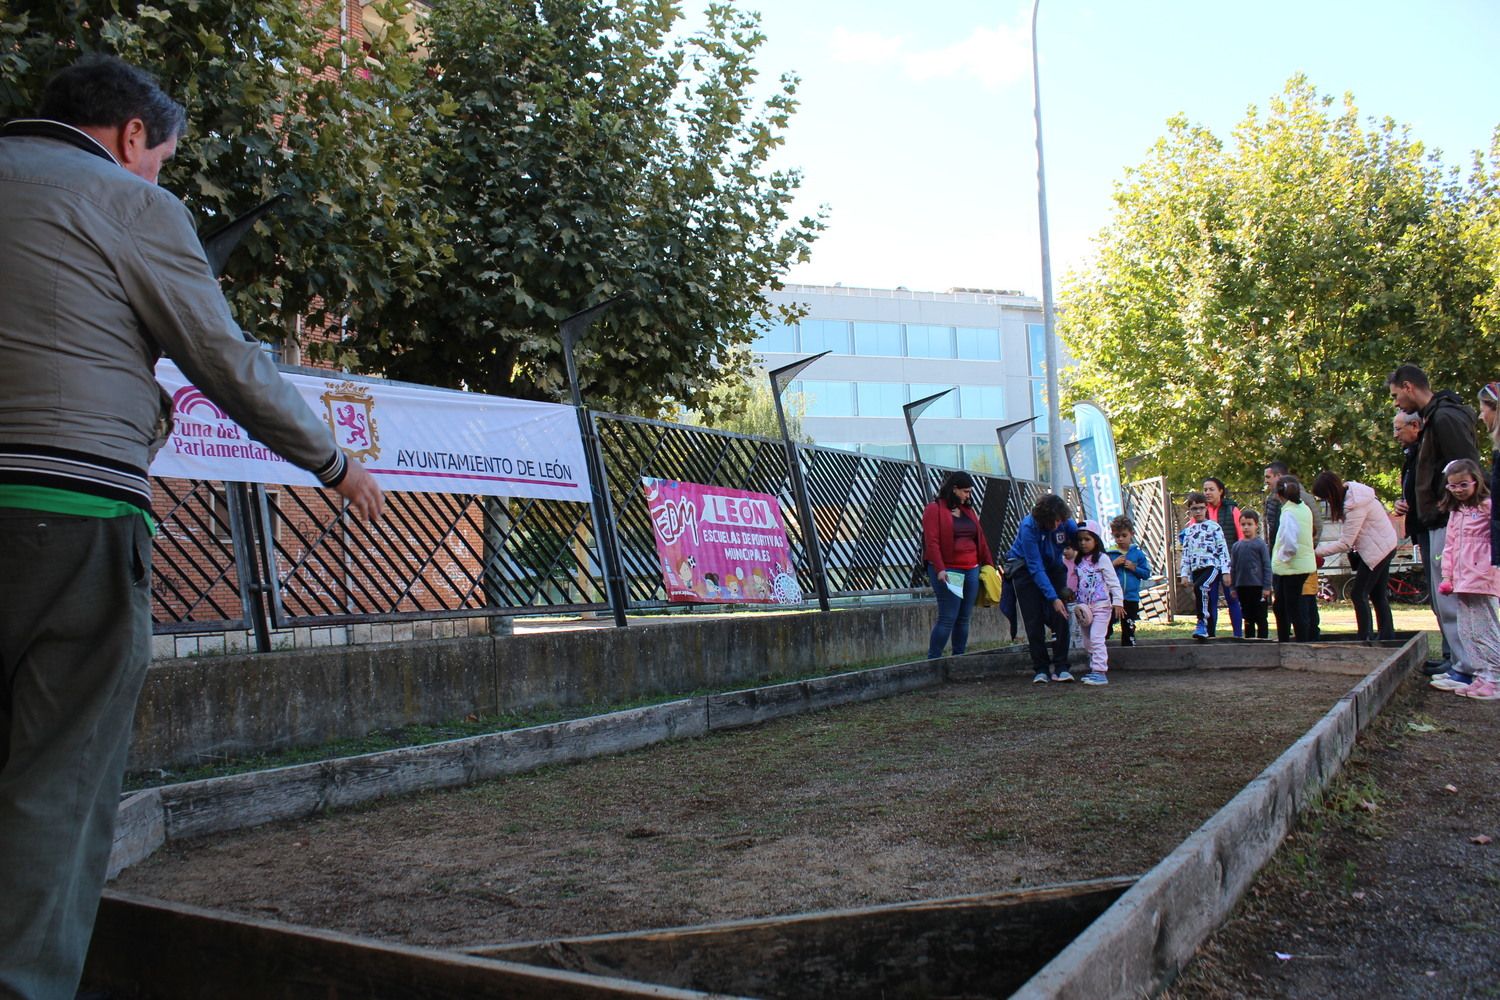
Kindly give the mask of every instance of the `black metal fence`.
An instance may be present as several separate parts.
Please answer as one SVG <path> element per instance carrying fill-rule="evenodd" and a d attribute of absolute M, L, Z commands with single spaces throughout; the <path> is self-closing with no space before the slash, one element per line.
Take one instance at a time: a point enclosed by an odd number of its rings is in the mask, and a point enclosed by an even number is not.
<path fill-rule="evenodd" d="M 925 485 L 915 462 L 798 445 L 813 531 L 800 518 L 783 441 L 614 414 L 588 414 L 598 466 L 604 470 L 599 518 L 583 503 L 428 493 L 388 493 L 386 516 L 373 527 L 352 517 L 337 494 L 314 489 L 158 480 L 152 607 L 158 633 L 251 630 L 264 639 L 269 629 L 420 619 L 613 610 L 617 613 L 667 606 L 642 484 L 642 477 L 673 479 L 766 493 L 778 499 L 802 593 L 832 599 L 924 595 L 929 587 L 920 568 L 921 512 L 947 470 L 929 467 Z M 997 552 L 1009 547 L 1021 519 L 1045 490 L 1040 484 L 976 474 L 975 502 L 986 537 Z M 1170 549 L 1160 480 L 1126 489 L 1153 564 Z M 815 541 L 824 579 L 817 580 L 810 547 Z M 595 538 L 595 520 L 607 537 Z"/>

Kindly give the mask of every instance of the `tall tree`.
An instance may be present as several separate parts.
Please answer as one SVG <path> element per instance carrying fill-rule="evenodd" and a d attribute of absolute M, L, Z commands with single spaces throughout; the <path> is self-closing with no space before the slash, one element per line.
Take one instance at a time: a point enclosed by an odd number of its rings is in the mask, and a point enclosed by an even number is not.
<path fill-rule="evenodd" d="M 0 9 L 0 118 L 32 113 L 47 77 L 86 51 L 114 53 L 156 74 L 188 110 L 189 132 L 160 181 L 183 197 L 204 229 L 212 228 L 279 192 L 290 197 L 275 219 L 255 227 L 230 261 L 225 286 L 240 325 L 268 341 L 295 339 L 304 324 L 362 323 L 362 317 L 435 266 L 442 251 L 433 238 L 436 212 L 414 195 L 436 120 L 434 111 L 404 99 L 420 67 L 399 28 L 363 45 L 341 27 L 342 3 L 294 0 L 5 0 Z M 400 21 L 400 11 L 382 2 L 390 21 Z"/>
<path fill-rule="evenodd" d="M 565 398 L 567 391 L 557 325 L 568 314 L 618 296 L 578 353 L 580 375 L 588 402 L 653 415 L 675 405 L 713 410 L 709 388 L 721 379 L 745 374 L 755 324 L 778 314 L 760 295 L 792 262 L 803 259 L 822 221 L 787 216 L 799 175 L 768 167 L 794 109 L 795 80 L 786 76 L 762 102 L 754 98 L 756 52 L 763 40 L 754 16 L 717 3 L 708 9 L 704 29 L 685 40 L 671 36 L 680 14 L 672 0 L 435 0 L 422 30 L 429 54 L 426 78 L 413 100 L 451 112 L 448 129 L 425 166 L 424 195 L 441 207 L 451 258 L 349 337 L 365 363 L 398 378 L 532 398 Z"/>
<path fill-rule="evenodd" d="M 1394 465 L 1384 377 L 1401 362 L 1421 363 L 1439 385 L 1470 391 L 1487 364 L 1476 333 L 1476 300 L 1493 285 L 1463 235 L 1481 196 L 1391 120 L 1362 124 L 1352 96 L 1338 105 L 1295 76 L 1263 115 L 1253 107 L 1228 144 L 1180 117 L 1169 120 L 1167 133 L 1115 189 L 1115 217 L 1099 237 L 1093 264 L 1069 279 L 1062 297 L 1062 331 L 1078 364 L 1068 383 L 1074 397 L 1093 397 L 1108 409 L 1126 449 L 1147 456 L 1147 467 L 1187 484 L 1215 474 L 1239 488 L 1257 487 L 1262 463 L 1276 456 L 1309 473 L 1328 466 L 1351 478 L 1368 477 Z"/>

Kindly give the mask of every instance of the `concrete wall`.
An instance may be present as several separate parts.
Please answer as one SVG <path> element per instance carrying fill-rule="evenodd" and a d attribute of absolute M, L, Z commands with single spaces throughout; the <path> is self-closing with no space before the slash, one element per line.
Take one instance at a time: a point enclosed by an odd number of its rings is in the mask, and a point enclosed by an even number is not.
<path fill-rule="evenodd" d="M 651 621 L 624 628 L 571 628 L 519 636 L 464 638 L 161 661 L 150 667 L 138 709 L 129 765 L 131 770 L 192 766 L 220 758 L 322 743 L 386 728 L 541 707 L 613 703 L 844 668 L 849 665 L 924 655 L 936 608 L 929 601 L 917 601 L 832 611 Z M 1002 621 L 995 609 L 977 609 L 971 632 L 971 646 L 1000 642 Z"/>

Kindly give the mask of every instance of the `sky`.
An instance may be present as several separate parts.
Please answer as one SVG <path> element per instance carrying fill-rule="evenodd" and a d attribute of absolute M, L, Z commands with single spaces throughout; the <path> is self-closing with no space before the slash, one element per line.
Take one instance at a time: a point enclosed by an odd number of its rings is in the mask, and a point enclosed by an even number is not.
<path fill-rule="evenodd" d="M 767 40 L 755 62 L 770 79 L 788 70 L 801 78 L 798 110 L 776 164 L 804 172 L 797 215 L 828 208 L 828 228 L 814 245 L 810 262 L 793 267 L 787 281 L 940 291 L 955 286 L 1011 289 L 1042 295 L 1031 62 L 1031 3 L 1001 0 L 737 0 L 736 7 L 760 11 Z M 1353 94 L 1361 114 L 1403 123 L 1447 164 L 1467 166 L 1475 149 L 1488 149 L 1500 116 L 1500 6 L 1495 0 L 1299 0 L 1262 0 L 1258 3 L 1041 0 L 1038 28 L 1049 225 L 1055 292 L 1069 270 L 1087 264 L 1093 236 L 1111 220 L 1113 187 L 1128 167 L 1141 163 L 1169 117 L 1180 113 L 1226 140 L 1252 104 L 1263 109 L 1300 72 L 1324 95 Z"/>

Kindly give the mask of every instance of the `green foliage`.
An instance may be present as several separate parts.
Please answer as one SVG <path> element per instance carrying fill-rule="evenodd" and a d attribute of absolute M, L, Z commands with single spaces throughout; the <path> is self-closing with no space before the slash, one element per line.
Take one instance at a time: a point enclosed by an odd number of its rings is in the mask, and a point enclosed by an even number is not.
<path fill-rule="evenodd" d="M 441 139 L 424 165 L 422 197 L 441 208 L 448 259 L 414 288 L 403 289 L 377 317 L 351 331 L 349 342 L 366 364 L 397 378 L 532 398 L 565 398 L 567 390 L 557 331 L 561 318 L 618 294 L 622 301 L 597 322 L 577 354 L 583 393 L 592 405 L 655 415 L 675 404 L 704 409 L 713 383 L 745 373 L 755 324 L 780 315 L 760 295 L 791 263 L 804 258 L 821 220 L 789 221 L 786 210 L 798 184 L 797 173 L 767 170 L 795 105 L 795 81 L 787 76 L 763 103 L 750 96 L 758 74 L 751 61 L 763 39 L 754 16 L 715 4 L 701 33 L 681 41 L 670 36 L 680 12 L 671 0 L 436 0 L 423 24 L 428 69 L 411 100 L 450 113 Z"/>
<path fill-rule="evenodd" d="M 781 432 L 769 379 L 765 373 L 757 369 L 752 371 L 748 380 L 735 378 L 710 387 L 707 393 L 707 403 L 702 410 L 687 411 L 674 418 L 690 424 L 780 440 Z M 788 433 L 794 441 L 811 444 L 814 440 L 801 429 L 807 406 L 804 394 L 790 390 L 783 393 L 782 402 Z"/>
<path fill-rule="evenodd" d="M 1468 215 L 1463 234 L 1463 239 L 1484 275 L 1485 290 L 1477 297 L 1480 329 L 1492 334 L 1500 330 L 1500 127 L 1496 128 L 1487 158 L 1476 156 L 1470 183 L 1475 210 Z M 1500 364 L 1492 363 L 1484 381 L 1493 381 L 1500 377 Z"/>
<path fill-rule="evenodd" d="M 1253 107 L 1228 144 L 1178 116 L 1145 159 L 1116 186 L 1114 219 L 1098 238 L 1095 262 L 1069 280 L 1062 298 L 1061 330 L 1079 364 L 1068 381 L 1071 398 L 1094 397 L 1110 413 L 1125 452 L 1147 456 L 1141 474 L 1165 474 L 1183 485 L 1216 474 L 1242 495 L 1259 491 L 1263 462 L 1278 456 L 1308 476 L 1325 467 L 1363 481 L 1399 463 L 1389 432 L 1390 405 L 1383 378 L 1403 361 L 1422 364 L 1436 385 L 1470 395 L 1494 365 L 1482 345 L 1481 305 L 1497 289 L 1493 250 L 1488 263 L 1474 249 L 1484 231 L 1475 217 L 1495 218 L 1493 187 L 1463 182 L 1391 120 L 1362 125 L 1351 96 L 1338 106 L 1295 76 L 1263 116 Z"/>
<path fill-rule="evenodd" d="M 31 112 L 49 75 L 90 50 L 112 53 L 155 73 L 188 111 L 189 131 L 162 175 L 161 183 L 182 196 L 206 231 L 281 191 L 292 203 L 248 235 L 230 262 L 225 286 L 240 325 L 266 340 L 294 339 L 304 322 L 316 326 L 345 319 L 354 324 L 399 292 L 410 292 L 441 255 L 430 236 L 436 221 L 430 208 L 409 195 L 419 184 L 418 167 L 427 158 L 435 114 L 404 99 L 420 68 L 398 29 L 364 50 L 355 42 L 335 43 L 340 7 L 293 0 L 161 0 L 154 4 L 117 0 L 58 0 L 0 6 L 0 117 Z M 400 13 L 381 5 L 393 21 Z"/>

